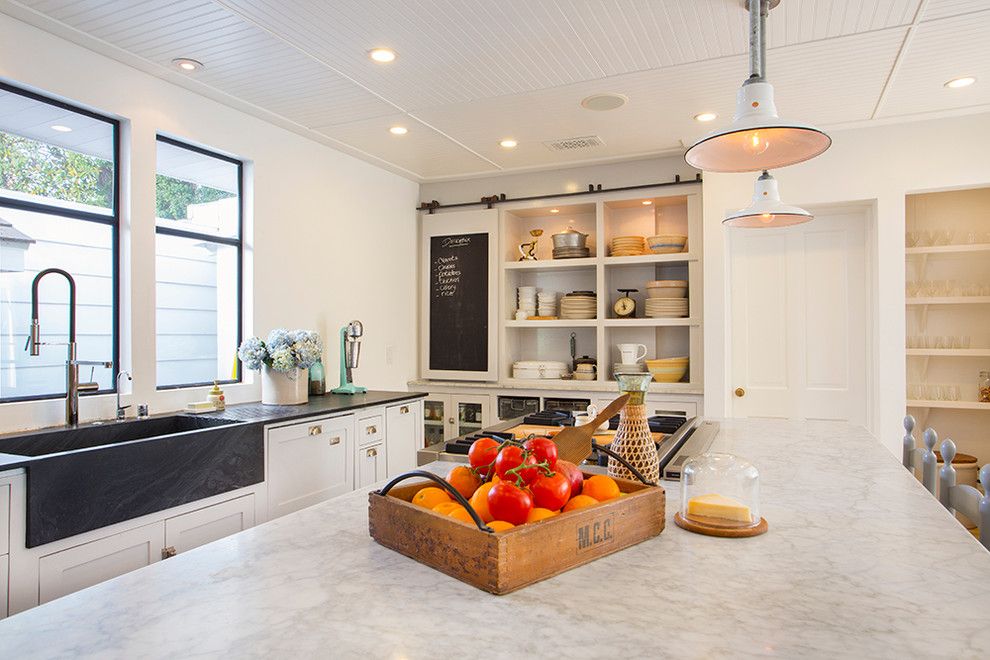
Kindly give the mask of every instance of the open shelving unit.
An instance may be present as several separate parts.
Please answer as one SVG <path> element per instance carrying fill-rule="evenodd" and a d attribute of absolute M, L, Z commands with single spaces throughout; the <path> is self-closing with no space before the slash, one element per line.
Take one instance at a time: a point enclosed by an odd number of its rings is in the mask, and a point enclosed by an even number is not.
<path fill-rule="evenodd" d="M 935 400 L 920 397 L 917 391 L 906 402 L 908 411 L 918 419 L 920 428 L 931 426 L 937 430 L 941 438 L 953 438 L 960 451 L 977 456 L 981 464 L 990 461 L 990 434 L 986 432 L 990 403 L 978 402 L 978 379 L 980 370 L 990 370 L 990 296 L 906 297 L 906 335 L 911 336 L 969 337 L 969 348 L 906 348 L 906 372 L 908 385 L 946 384 L 959 386 L 959 400 Z M 952 232 L 947 245 L 925 245 L 905 248 L 906 277 L 909 282 L 953 280 L 962 285 L 990 283 L 990 244 L 986 240 L 990 217 L 990 187 L 911 195 L 906 197 L 906 231 L 911 232 L 934 231 L 939 230 Z"/>
<path fill-rule="evenodd" d="M 594 201 L 554 205 L 550 199 L 535 203 L 506 204 L 500 207 L 500 297 L 499 382 L 507 386 L 554 390 L 616 391 L 617 386 L 612 373 L 612 364 L 619 361 L 615 343 L 638 343 L 647 346 L 647 358 L 689 356 L 689 371 L 680 383 L 651 383 L 650 392 L 688 394 L 701 394 L 703 369 L 702 320 L 703 309 L 701 192 L 696 185 L 684 185 L 595 195 Z M 596 319 L 532 321 L 515 321 L 516 287 L 529 286 L 558 293 L 558 304 L 565 293 L 580 290 L 597 292 Z M 574 332 L 579 356 L 595 357 L 599 367 L 596 381 L 559 380 L 521 380 L 512 378 L 512 363 L 521 360 L 550 360 L 570 363 L 569 340 Z M 688 280 L 689 316 L 684 318 L 645 318 L 646 282 L 661 279 Z M 663 233 L 687 235 L 688 241 L 683 253 L 613 257 L 608 254 L 609 241 L 615 236 L 636 235 L 647 237 Z M 552 260 L 552 235 L 570 227 L 588 235 L 589 258 Z M 631 297 L 637 302 L 636 319 L 614 318 L 613 307 L 619 288 L 639 289 Z M 537 261 L 520 261 L 519 244 L 530 241 L 531 229 L 543 229 L 536 251 Z"/>

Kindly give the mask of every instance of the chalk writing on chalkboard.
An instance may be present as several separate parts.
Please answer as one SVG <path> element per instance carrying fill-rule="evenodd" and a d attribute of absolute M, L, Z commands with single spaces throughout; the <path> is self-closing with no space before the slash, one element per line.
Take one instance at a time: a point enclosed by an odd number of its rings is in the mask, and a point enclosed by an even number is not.
<path fill-rule="evenodd" d="M 466 371 L 488 371 L 488 287 L 489 283 L 488 246 L 488 233 L 469 234 L 431 237 L 430 252 L 430 337 L 429 368 L 435 370 Z"/>

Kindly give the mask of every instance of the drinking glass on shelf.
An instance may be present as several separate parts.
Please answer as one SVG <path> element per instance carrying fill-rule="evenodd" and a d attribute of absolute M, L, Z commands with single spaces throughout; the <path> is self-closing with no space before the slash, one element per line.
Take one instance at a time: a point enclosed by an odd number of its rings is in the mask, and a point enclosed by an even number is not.
<path fill-rule="evenodd" d="M 960 397 L 960 386 L 956 385 L 945 385 L 945 391 L 946 395 L 945 400 L 952 401 L 959 401 Z"/>
<path fill-rule="evenodd" d="M 945 336 L 934 336 L 933 338 L 934 340 L 932 348 L 937 349 L 941 349 L 945 348 Z"/>
<path fill-rule="evenodd" d="M 975 244 L 979 242 L 979 232 L 973 231 L 968 231 L 965 236 L 965 244 Z"/>
<path fill-rule="evenodd" d="M 927 247 L 933 245 L 933 233 L 929 230 L 921 230 L 917 232 L 918 234 L 918 241 L 917 245 L 921 247 Z"/>
<path fill-rule="evenodd" d="M 919 231 L 908 231 L 905 236 L 906 242 L 906 247 L 914 247 L 918 246 L 919 238 Z"/>
<path fill-rule="evenodd" d="M 940 388 L 938 384 L 925 384 L 925 390 L 926 396 L 924 397 L 928 400 L 940 400 L 939 398 L 941 393 Z"/>
<path fill-rule="evenodd" d="M 937 246 L 943 246 L 948 244 L 952 238 L 953 232 L 947 229 L 938 229 L 933 232 L 933 244 Z"/>
<path fill-rule="evenodd" d="M 959 348 L 964 349 L 969 349 L 971 345 L 971 336 L 959 336 Z"/>
<path fill-rule="evenodd" d="M 906 283 L 906 293 L 907 297 L 912 298 L 916 297 L 920 294 L 921 285 L 918 281 L 910 281 Z"/>
<path fill-rule="evenodd" d="M 945 280 L 945 286 L 944 295 L 952 297 L 959 296 L 960 294 L 960 286 L 957 280 Z"/>
<path fill-rule="evenodd" d="M 924 399 L 925 396 L 924 385 L 917 383 L 913 383 L 908 385 L 908 398 L 912 400 L 919 400 Z"/>
<path fill-rule="evenodd" d="M 926 297 L 938 297 L 938 282 L 934 280 L 926 280 L 923 282 L 924 292 Z"/>

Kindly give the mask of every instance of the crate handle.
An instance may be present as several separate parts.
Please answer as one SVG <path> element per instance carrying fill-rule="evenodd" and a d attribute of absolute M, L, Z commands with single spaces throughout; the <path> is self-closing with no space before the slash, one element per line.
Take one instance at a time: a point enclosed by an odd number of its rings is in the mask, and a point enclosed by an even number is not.
<path fill-rule="evenodd" d="M 397 476 L 390 481 L 383 487 L 379 490 L 374 492 L 379 495 L 384 496 L 397 484 L 410 478 L 425 478 L 434 482 L 440 486 L 460 504 L 465 508 L 474 521 L 478 528 L 482 531 L 490 533 L 496 532 L 485 523 L 473 508 L 467 499 L 448 482 L 441 477 L 431 472 L 420 470 L 414 470 Z"/>
<path fill-rule="evenodd" d="M 604 446 L 600 445 L 592 439 L 592 445 L 593 449 L 600 451 L 615 459 L 628 469 L 635 476 L 644 484 L 655 488 L 656 484 L 646 479 L 639 470 L 634 467 L 624 458 L 612 450 Z"/>

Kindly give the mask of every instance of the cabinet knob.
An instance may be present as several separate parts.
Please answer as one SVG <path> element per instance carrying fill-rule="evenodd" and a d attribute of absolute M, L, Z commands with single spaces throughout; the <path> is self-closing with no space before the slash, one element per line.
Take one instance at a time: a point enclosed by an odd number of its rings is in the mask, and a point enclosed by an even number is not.
<path fill-rule="evenodd" d="M 409 407 L 407 406 L 401 406 L 399 410 L 400 414 L 408 414 L 409 412 Z"/>
<path fill-rule="evenodd" d="M 367 427 L 366 428 L 366 434 L 371 435 L 377 434 L 377 430 L 376 426 L 369 426 Z"/>
<path fill-rule="evenodd" d="M 338 436 L 334 436 L 334 437 L 329 438 L 329 444 L 332 445 L 336 445 L 340 444 L 341 440 L 342 439 Z"/>
<path fill-rule="evenodd" d="M 367 450 L 367 456 L 370 457 L 376 457 L 377 455 L 377 449 L 373 448 Z"/>
<path fill-rule="evenodd" d="M 161 556 L 162 560 L 164 560 L 176 556 L 177 552 L 176 548 L 173 546 L 170 546 L 163 548 L 161 552 Z"/>
<path fill-rule="evenodd" d="M 314 436 L 322 434 L 323 429 L 321 425 L 310 426 L 308 432 L 310 436 Z"/>
<path fill-rule="evenodd" d="M 745 396 L 746 392 L 744 388 L 740 387 L 737 387 L 734 391 L 735 396 L 740 398 Z"/>
<path fill-rule="evenodd" d="M 452 417 L 448 419 L 448 423 L 453 424 L 455 423 L 455 419 Z"/>

